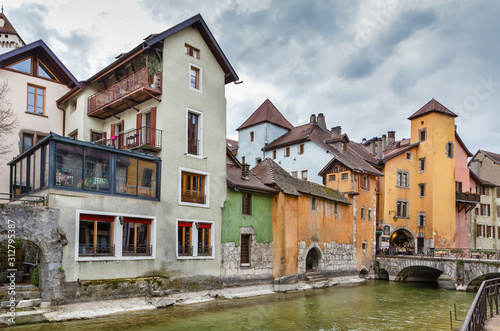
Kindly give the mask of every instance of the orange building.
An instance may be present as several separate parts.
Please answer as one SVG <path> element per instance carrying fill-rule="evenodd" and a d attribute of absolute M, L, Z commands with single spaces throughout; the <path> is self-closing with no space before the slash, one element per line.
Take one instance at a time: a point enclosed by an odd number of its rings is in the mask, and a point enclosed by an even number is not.
<path fill-rule="evenodd" d="M 273 276 L 282 283 L 293 281 L 305 276 L 307 272 L 318 271 L 328 277 L 356 273 L 356 256 L 353 232 L 353 222 L 350 212 L 350 201 L 339 192 L 321 185 L 298 179 L 293 177 L 270 159 L 265 159 L 251 171 L 254 175 L 265 184 L 279 189 L 279 193 L 274 197 L 273 206 Z"/>

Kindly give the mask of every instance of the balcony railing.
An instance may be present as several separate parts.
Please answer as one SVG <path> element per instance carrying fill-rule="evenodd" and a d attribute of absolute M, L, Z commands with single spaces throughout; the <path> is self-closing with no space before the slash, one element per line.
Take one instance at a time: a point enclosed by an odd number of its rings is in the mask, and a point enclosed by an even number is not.
<path fill-rule="evenodd" d="M 469 331 L 484 330 L 484 326 L 487 319 L 499 314 L 500 288 L 500 278 L 497 278 L 483 281 L 469 310 L 461 328 L 460 331 Z"/>
<path fill-rule="evenodd" d="M 117 82 L 104 90 L 89 97 L 88 102 L 88 115 L 104 119 L 108 118 L 137 104 L 156 97 L 161 94 L 161 83 L 160 72 L 153 76 L 149 74 L 147 68 L 142 68 Z"/>
<path fill-rule="evenodd" d="M 79 255 L 82 256 L 89 256 L 104 255 L 108 256 L 110 255 L 114 255 L 114 245 L 102 244 L 79 244 Z"/>
<path fill-rule="evenodd" d="M 466 192 L 456 192 L 456 201 L 463 202 L 469 202 L 476 203 L 480 203 L 480 195 L 478 194 Z"/>
<path fill-rule="evenodd" d="M 188 139 L 188 153 L 192 155 L 198 155 L 198 152 L 199 140 Z"/>
<path fill-rule="evenodd" d="M 205 195 L 195 192 L 190 192 L 186 191 L 182 193 L 182 195 L 181 200 L 184 202 L 189 202 L 196 203 L 205 204 Z"/>
<path fill-rule="evenodd" d="M 178 245 L 178 256 L 192 256 L 193 254 L 193 250 L 191 245 Z"/>
<path fill-rule="evenodd" d="M 124 245 L 122 250 L 122 254 L 125 255 L 142 255 L 151 256 L 152 254 L 152 246 L 150 245 L 135 245 L 131 244 L 133 245 Z"/>
<path fill-rule="evenodd" d="M 199 246 L 198 249 L 198 256 L 212 256 L 212 247 L 206 246 Z"/>
<path fill-rule="evenodd" d="M 106 146 L 110 146 L 119 149 L 123 149 L 127 150 L 132 149 L 142 148 L 150 150 L 157 151 L 161 150 L 162 130 L 151 128 L 145 126 L 140 128 L 136 129 L 129 130 L 124 132 L 120 132 L 116 137 L 112 137 L 108 139 L 102 139 L 95 142 L 98 145 Z"/>

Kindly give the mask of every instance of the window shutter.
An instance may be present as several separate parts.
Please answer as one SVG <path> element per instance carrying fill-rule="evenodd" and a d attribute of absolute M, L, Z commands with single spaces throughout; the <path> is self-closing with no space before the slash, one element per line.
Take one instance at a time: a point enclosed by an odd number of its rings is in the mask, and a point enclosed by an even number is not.
<path fill-rule="evenodd" d="M 115 126 L 113 123 L 111 126 L 111 137 L 114 136 L 115 136 Z"/>
<path fill-rule="evenodd" d="M 118 139 L 121 143 L 120 149 L 125 149 L 125 143 L 124 139 L 125 140 L 123 135 L 120 135 L 122 136 Z M 122 132 L 125 131 L 124 122 L 124 120 L 122 120 L 121 123 L 121 128 Z"/>
<path fill-rule="evenodd" d="M 480 224 L 477 224 L 476 229 L 476 236 L 479 237 L 480 235 L 480 229 L 481 231 L 480 226 Z"/>
<path fill-rule="evenodd" d="M 104 132 L 103 135 L 104 140 L 107 140 L 107 132 Z"/>
<path fill-rule="evenodd" d="M 491 206 L 489 203 L 487 206 L 487 216 L 491 216 Z"/>
<path fill-rule="evenodd" d="M 94 130 L 90 129 L 90 141 L 93 141 L 93 131 Z"/>
<path fill-rule="evenodd" d="M 360 186 L 361 188 L 365 188 L 364 183 L 364 177 L 363 175 L 363 180 L 360 181 Z"/>
<path fill-rule="evenodd" d="M 155 143 L 156 137 L 156 130 L 157 112 L 157 108 L 152 106 L 150 114 L 151 119 L 150 126 L 151 124 L 150 131 L 150 145 L 152 146 L 156 146 L 156 141 Z"/>
<path fill-rule="evenodd" d="M 142 140 L 143 140 L 141 136 L 142 120 L 142 113 L 138 113 L 137 115 L 136 122 L 136 134 L 137 134 L 139 139 L 137 140 L 141 143 L 138 144 L 142 144 Z"/>

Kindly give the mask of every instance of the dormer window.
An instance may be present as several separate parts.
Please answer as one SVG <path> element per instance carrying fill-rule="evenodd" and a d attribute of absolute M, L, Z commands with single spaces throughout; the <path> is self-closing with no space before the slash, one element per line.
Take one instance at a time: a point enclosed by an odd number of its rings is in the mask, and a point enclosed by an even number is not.
<path fill-rule="evenodd" d="M 340 142 L 340 151 L 343 153 L 347 152 L 346 151 L 346 146 L 344 142 Z"/>
<path fill-rule="evenodd" d="M 187 44 L 185 44 L 184 51 L 184 53 L 197 59 L 201 58 L 200 57 L 200 53 L 199 49 L 195 48 L 194 47 Z"/>

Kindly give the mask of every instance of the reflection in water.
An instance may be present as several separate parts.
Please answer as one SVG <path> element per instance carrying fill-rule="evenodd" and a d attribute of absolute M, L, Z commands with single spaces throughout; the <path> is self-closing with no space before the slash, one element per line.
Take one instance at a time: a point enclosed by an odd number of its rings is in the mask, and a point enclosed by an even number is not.
<path fill-rule="evenodd" d="M 376 281 L 369 281 L 359 284 L 341 285 L 330 288 L 288 293 L 282 293 L 253 298 L 226 300 L 217 300 L 212 302 L 182 306 L 175 306 L 151 312 L 136 313 L 84 321 L 77 321 L 54 324 L 42 324 L 13 328 L 17 330 L 122 330 L 251 330 L 450 330 L 449 313 L 456 302 L 458 318 L 463 319 L 472 301 L 472 294 L 468 293 L 442 290 L 436 284 L 412 283 L 400 283 Z M 460 322 L 455 322 L 453 327 L 457 328 Z"/>

